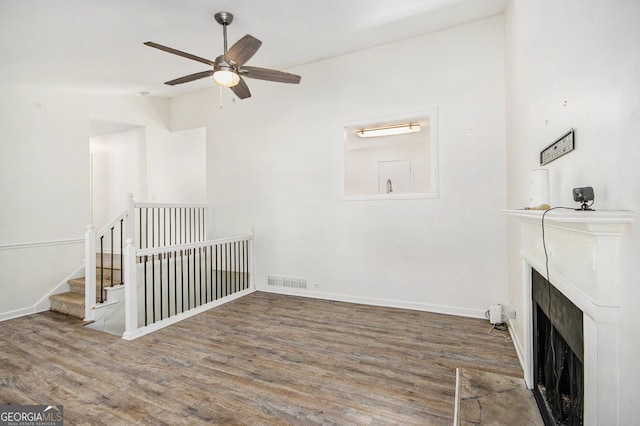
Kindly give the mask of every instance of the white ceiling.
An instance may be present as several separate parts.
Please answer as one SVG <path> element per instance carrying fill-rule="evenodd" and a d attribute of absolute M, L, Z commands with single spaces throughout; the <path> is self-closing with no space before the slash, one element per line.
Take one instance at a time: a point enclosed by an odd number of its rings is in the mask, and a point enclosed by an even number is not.
<path fill-rule="evenodd" d="M 0 85 L 47 87 L 100 93 L 133 94 L 148 92 L 153 96 L 169 97 L 210 87 L 213 83 L 209 78 L 173 87 L 163 85 L 164 81 L 208 69 L 206 65 L 145 46 L 142 42 L 151 41 L 213 60 L 223 51 L 222 27 L 212 18 L 216 12 L 227 11 L 235 14 L 234 22 L 228 27 L 229 47 L 246 33 L 263 41 L 263 45 L 247 65 L 286 70 L 292 67 L 416 36 L 501 13 L 508 0 L 109 0 L 0 0 Z"/>

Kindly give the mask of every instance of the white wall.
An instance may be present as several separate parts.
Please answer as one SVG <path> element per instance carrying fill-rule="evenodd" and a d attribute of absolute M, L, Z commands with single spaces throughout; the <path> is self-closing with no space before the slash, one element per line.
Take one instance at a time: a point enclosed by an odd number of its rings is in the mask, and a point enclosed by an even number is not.
<path fill-rule="evenodd" d="M 89 95 L 25 88 L 3 88 L 0 98 L 0 115 L 3 121 L 0 127 L 0 244 L 0 319 L 28 312 L 35 304 L 74 270 L 82 265 L 83 245 L 82 239 L 89 219 L 89 115 L 94 114 L 122 122 L 132 122 L 144 126 L 166 127 L 169 110 L 169 101 L 138 97 L 120 97 Z"/>
<path fill-rule="evenodd" d="M 516 0 L 509 3 L 506 15 L 506 75 L 508 208 L 528 206 L 529 184 L 529 171 L 538 166 L 538 152 L 572 127 L 576 129 L 576 150 L 549 164 L 552 206 L 576 206 L 572 199 L 571 188 L 582 186 L 593 186 L 595 190 L 595 209 L 640 211 L 640 177 L 637 165 L 640 154 L 640 55 L 636 52 L 640 41 L 640 3 L 636 0 L 618 0 L 612 3 L 596 0 L 536 1 Z M 637 424 L 640 419 L 635 400 L 640 391 L 640 374 L 636 357 L 640 350 L 640 311 L 638 307 L 640 288 L 637 284 L 637 260 L 640 253 L 640 231 L 634 223 L 622 243 L 621 282 L 622 315 L 620 368 L 622 378 L 620 408 L 620 424 Z M 519 224 L 509 223 L 509 298 L 519 306 L 522 301 Z M 522 322 L 515 320 L 513 326 L 518 336 L 523 339 Z"/>
<path fill-rule="evenodd" d="M 207 126 L 207 184 L 214 222 L 210 232 L 216 237 L 243 234 L 255 225 L 257 244 L 256 278 L 258 286 L 265 289 L 267 274 L 307 278 L 310 288 L 305 294 L 482 316 L 489 304 L 506 297 L 506 221 L 498 212 L 505 204 L 503 19 L 496 17 L 444 31 L 299 67 L 290 71 L 303 75 L 299 86 L 247 80 L 254 96 L 247 100 L 232 102 L 228 91 L 224 91 L 223 110 L 219 109 L 218 89 L 173 98 L 171 104 L 172 128 L 176 130 Z M 342 201 L 343 124 L 373 117 L 414 113 L 434 108 L 439 111 L 440 171 L 440 198 L 434 199 L 383 201 Z M 392 71 L 400 74 L 392 80 L 385 78 Z"/>
<path fill-rule="evenodd" d="M 147 167 L 146 158 L 147 154 L 146 131 L 144 127 L 137 128 L 90 138 L 90 148 L 92 156 L 93 210 L 93 226 L 98 231 L 108 224 L 128 208 L 127 194 L 132 193 L 137 201 L 147 201 L 146 181 Z"/>
<path fill-rule="evenodd" d="M 173 133 L 169 133 L 157 128 L 149 128 L 147 132 L 147 156 L 146 160 L 148 197 L 150 202 L 159 203 L 174 203 L 201 204 L 207 202 L 206 185 L 206 128 L 197 128 Z"/>

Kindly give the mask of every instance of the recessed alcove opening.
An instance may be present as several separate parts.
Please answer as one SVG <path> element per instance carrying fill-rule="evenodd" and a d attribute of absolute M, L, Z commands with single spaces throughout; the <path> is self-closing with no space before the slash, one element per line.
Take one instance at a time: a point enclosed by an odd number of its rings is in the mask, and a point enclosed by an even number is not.
<path fill-rule="evenodd" d="M 413 198 L 436 198 L 438 186 L 437 177 L 437 148 L 438 144 L 437 127 L 437 110 L 431 110 L 412 114 L 369 119 L 345 124 L 343 128 L 344 184 L 343 193 L 344 199 L 368 199 L 375 200 Z M 404 133 L 394 133 L 402 127 L 408 131 Z"/>

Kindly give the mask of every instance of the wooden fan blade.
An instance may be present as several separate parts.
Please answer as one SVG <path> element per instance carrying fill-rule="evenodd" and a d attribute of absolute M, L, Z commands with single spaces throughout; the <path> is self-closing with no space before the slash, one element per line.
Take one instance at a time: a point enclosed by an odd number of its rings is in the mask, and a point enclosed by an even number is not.
<path fill-rule="evenodd" d="M 165 84 L 173 86 L 174 85 L 185 83 L 204 78 L 212 76 L 215 71 L 212 70 L 205 71 L 196 73 L 182 77 L 169 81 L 165 82 Z"/>
<path fill-rule="evenodd" d="M 241 76 L 240 78 L 240 82 L 235 86 L 231 87 L 231 89 L 238 98 L 243 99 L 251 97 L 251 94 L 249 89 L 245 81 Z"/>
<path fill-rule="evenodd" d="M 170 53 L 189 59 L 197 61 L 208 65 L 215 66 L 215 62 L 212 61 L 205 58 L 203 58 L 184 52 L 165 46 L 149 41 L 144 43 L 145 45 Z"/>
<path fill-rule="evenodd" d="M 283 83 L 298 84 L 302 78 L 297 75 L 275 70 L 257 67 L 245 66 L 240 71 L 244 77 L 257 79 L 278 82 Z"/>
<path fill-rule="evenodd" d="M 227 52 L 224 56 L 224 60 L 229 64 L 239 67 L 245 63 L 254 55 L 261 45 L 263 43 L 252 36 L 247 34 L 235 43 Z"/>

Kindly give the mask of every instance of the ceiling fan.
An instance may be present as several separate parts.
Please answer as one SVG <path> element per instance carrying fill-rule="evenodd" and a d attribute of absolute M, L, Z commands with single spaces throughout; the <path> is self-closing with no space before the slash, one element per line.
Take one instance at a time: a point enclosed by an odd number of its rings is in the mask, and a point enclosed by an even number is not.
<path fill-rule="evenodd" d="M 165 46 L 149 41 L 144 43 L 145 45 L 212 66 L 211 70 L 195 73 L 165 82 L 165 84 L 173 86 L 212 76 L 215 82 L 221 86 L 229 87 L 239 99 L 244 99 L 250 97 L 251 93 L 243 77 L 283 83 L 299 84 L 301 77 L 297 75 L 270 69 L 243 65 L 257 52 L 261 45 L 261 41 L 248 34 L 243 37 L 227 50 L 227 27 L 233 20 L 233 15 L 228 12 L 220 12 L 215 15 L 215 20 L 223 27 L 224 45 L 224 53 L 213 61 Z"/>

